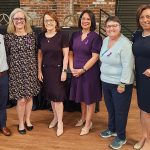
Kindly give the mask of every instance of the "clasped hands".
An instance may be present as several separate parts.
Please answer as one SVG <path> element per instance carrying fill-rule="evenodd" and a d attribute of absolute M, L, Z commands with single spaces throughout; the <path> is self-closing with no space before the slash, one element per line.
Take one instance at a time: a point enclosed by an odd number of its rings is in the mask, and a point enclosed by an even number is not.
<path fill-rule="evenodd" d="M 85 72 L 82 68 L 80 69 L 76 69 L 72 68 L 71 71 L 71 72 L 74 77 L 78 77 Z"/>

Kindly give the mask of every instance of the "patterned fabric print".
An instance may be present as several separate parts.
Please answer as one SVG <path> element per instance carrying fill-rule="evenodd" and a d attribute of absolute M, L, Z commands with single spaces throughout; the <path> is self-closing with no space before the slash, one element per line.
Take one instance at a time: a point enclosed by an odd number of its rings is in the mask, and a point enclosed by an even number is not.
<path fill-rule="evenodd" d="M 35 44 L 35 37 L 33 33 L 31 33 L 24 36 L 18 36 L 14 34 L 6 34 L 5 38 L 5 42 L 6 50 L 8 56 L 9 72 L 9 95 L 10 99 L 15 99 L 17 100 L 24 97 L 27 98 L 37 95 L 40 89 L 39 83 L 37 77 L 37 60 Z"/>

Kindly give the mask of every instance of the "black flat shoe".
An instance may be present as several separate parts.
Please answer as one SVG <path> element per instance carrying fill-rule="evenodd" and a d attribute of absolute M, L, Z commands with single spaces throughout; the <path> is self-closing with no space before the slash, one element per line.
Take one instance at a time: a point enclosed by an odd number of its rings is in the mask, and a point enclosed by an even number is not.
<path fill-rule="evenodd" d="M 32 131 L 33 130 L 33 126 L 27 126 L 27 123 L 25 121 L 25 126 L 28 131 Z"/>
<path fill-rule="evenodd" d="M 26 134 L 26 130 L 25 129 L 21 130 L 19 130 L 19 125 L 18 128 L 18 132 L 23 135 Z"/>

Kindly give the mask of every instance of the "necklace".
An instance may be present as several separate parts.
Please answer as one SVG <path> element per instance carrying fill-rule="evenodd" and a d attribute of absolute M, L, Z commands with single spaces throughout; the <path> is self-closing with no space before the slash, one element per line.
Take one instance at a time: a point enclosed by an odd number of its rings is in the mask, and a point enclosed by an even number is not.
<path fill-rule="evenodd" d="M 49 43 L 51 38 L 54 37 L 57 32 L 52 32 L 54 33 L 48 34 L 46 31 L 45 35 L 47 39 L 48 44 Z"/>
<path fill-rule="evenodd" d="M 150 33 L 145 35 L 144 36 L 144 32 L 142 32 L 142 37 L 145 37 L 150 36 Z"/>

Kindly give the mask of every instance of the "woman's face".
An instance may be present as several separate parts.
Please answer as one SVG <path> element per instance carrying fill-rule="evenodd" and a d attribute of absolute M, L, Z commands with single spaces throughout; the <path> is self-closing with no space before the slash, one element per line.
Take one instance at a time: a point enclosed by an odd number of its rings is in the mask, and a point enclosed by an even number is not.
<path fill-rule="evenodd" d="M 139 21 L 140 26 L 144 29 L 142 30 L 150 30 L 150 9 L 147 9 L 143 10 L 143 11 L 140 16 Z"/>
<path fill-rule="evenodd" d="M 114 21 L 108 21 L 106 24 L 106 34 L 110 37 L 116 37 L 120 35 L 121 27 L 119 23 Z"/>
<path fill-rule="evenodd" d="M 45 15 L 44 18 L 44 24 L 46 29 L 50 31 L 56 31 L 56 22 L 51 16 L 47 15 Z"/>
<path fill-rule="evenodd" d="M 89 30 L 90 31 L 91 24 L 91 20 L 89 14 L 88 13 L 84 13 L 81 19 L 81 25 L 82 29 Z"/>
<path fill-rule="evenodd" d="M 25 23 L 26 23 L 24 14 L 22 13 L 24 12 L 18 12 L 13 16 L 12 21 L 13 19 L 13 23 L 15 27 L 15 28 L 21 30 L 19 29 L 24 29 L 25 27 Z"/>

